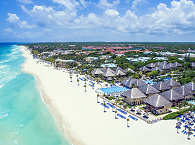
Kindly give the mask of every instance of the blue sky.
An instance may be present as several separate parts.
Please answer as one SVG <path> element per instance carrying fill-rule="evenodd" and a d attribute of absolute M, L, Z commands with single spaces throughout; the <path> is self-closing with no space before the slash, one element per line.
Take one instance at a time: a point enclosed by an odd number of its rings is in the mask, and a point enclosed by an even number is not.
<path fill-rule="evenodd" d="M 155 0 L 0 0 L 0 42 L 17 42 L 60 41 L 117 41 L 128 41 L 132 42 L 137 41 L 144 41 L 148 42 L 161 41 L 159 42 L 168 41 L 195 41 L 195 0 L 161 0 L 163 1 Z"/>

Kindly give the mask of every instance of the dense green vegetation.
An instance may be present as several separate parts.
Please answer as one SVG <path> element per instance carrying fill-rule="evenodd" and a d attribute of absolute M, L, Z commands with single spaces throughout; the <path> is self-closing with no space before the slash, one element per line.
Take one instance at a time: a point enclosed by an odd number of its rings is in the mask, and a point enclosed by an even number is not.
<path fill-rule="evenodd" d="M 76 65 L 77 69 L 88 70 L 89 72 L 95 68 L 100 67 L 101 64 L 106 63 L 114 63 L 123 69 L 129 68 L 137 72 L 135 73 L 127 72 L 128 76 L 131 76 L 135 78 L 140 78 L 143 73 L 139 71 L 139 68 L 151 63 L 159 62 L 161 60 L 155 60 L 154 57 L 163 57 L 158 52 L 165 52 L 182 53 L 186 53 L 191 47 L 191 50 L 195 50 L 195 43 L 173 43 L 175 42 L 167 43 L 145 43 L 115 42 L 66 42 L 62 43 L 40 43 L 26 44 L 32 51 L 33 54 L 42 57 L 40 54 L 43 52 L 51 52 L 54 50 L 59 50 L 61 51 L 70 50 L 74 52 L 71 54 L 61 54 L 48 57 L 49 56 L 45 54 L 43 59 L 53 63 L 57 58 L 62 59 L 68 60 L 72 59 L 80 63 L 82 65 Z M 173 77 L 177 80 L 182 84 L 187 83 L 195 79 L 195 71 L 190 67 L 191 62 L 195 62 L 195 58 L 189 57 L 183 60 L 178 56 L 168 56 L 168 62 L 171 63 L 177 62 L 182 64 L 182 68 L 177 70 L 173 70 L 170 72 L 166 72 L 153 71 L 145 74 L 149 77 L 153 79 L 165 78 L 166 76 Z M 97 46 L 106 47 L 117 46 L 126 47 L 130 46 L 134 48 L 146 48 L 153 53 L 147 53 L 130 51 L 119 57 L 109 52 L 104 52 L 102 55 L 101 50 L 82 50 L 82 47 L 86 47 L 89 46 Z M 112 58 L 106 60 L 102 59 L 98 59 L 98 60 L 90 63 L 85 60 L 86 57 L 96 57 L 100 58 L 103 55 L 108 55 Z M 145 62 L 131 62 L 126 59 L 129 58 L 138 58 L 140 57 L 149 57 L 152 59 Z M 82 53 L 79 55 L 77 54 Z"/>
<path fill-rule="evenodd" d="M 176 118 L 180 116 L 180 115 L 184 115 L 182 114 L 189 111 L 195 111 L 195 105 L 191 106 L 190 108 L 181 110 L 177 112 L 174 112 L 169 114 L 162 118 L 165 120 L 175 119 Z"/>

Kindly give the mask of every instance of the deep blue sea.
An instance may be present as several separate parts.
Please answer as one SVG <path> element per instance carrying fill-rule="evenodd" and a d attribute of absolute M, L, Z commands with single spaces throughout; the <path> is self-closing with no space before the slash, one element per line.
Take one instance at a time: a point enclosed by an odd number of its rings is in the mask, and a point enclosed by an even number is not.
<path fill-rule="evenodd" d="M 4 44 L 0 43 L 0 145 L 70 145 L 65 139 L 60 131 L 56 128 L 55 122 L 50 113 L 46 105 L 41 100 L 40 94 L 35 85 L 35 80 L 33 76 L 29 74 L 22 72 L 21 67 L 25 60 L 20 51 L 20 47 L 16 45 L 10 44 Z"/>

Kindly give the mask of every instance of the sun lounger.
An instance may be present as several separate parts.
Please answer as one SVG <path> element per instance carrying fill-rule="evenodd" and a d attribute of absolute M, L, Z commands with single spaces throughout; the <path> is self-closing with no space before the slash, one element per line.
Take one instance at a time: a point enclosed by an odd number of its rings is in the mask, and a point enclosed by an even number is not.
<path fill-rule="evenodd" d="M 94 87 L 94 85 L 90 84 L 89 85 L 89 86 Z"/>
<path fill-rule="evenodd" d="M 187 134 L 187 133 L 184 129 L 182 132 L 183 134 Z"/>
<path fill-rule="evenodd" d="M 117 108 L 115 106 L 109 103 L 107 103 L 107 105 L 113 108 Z"/>
<path fill-rule="evenodd" d="M 117 116 L 123 119 L 126 119 L 126 117 L 120 114 L 117 114 Z"/>
<path fill-rule="evenodd" d="M 127 112 L 124 111 L 120 109 L 117 109 L 118 111 L 126 115 L 127 115 Z"/>
<path fill-rule="evenodd" d="M 108 109 L 109 109 L 109 106 L 105 105 L 102 103 L 101 104 L 101 105 Z"/>
<path fill-rule="evenodd" d="M 138 120 L 138 119 L 131 115 L 128 116 L 128 117 L 136 121 Z"/>
<path fill-rule="evenodd" d="M 92 84 L 96 84 L 94 82 L 90 81 L 88 81 Z"/>

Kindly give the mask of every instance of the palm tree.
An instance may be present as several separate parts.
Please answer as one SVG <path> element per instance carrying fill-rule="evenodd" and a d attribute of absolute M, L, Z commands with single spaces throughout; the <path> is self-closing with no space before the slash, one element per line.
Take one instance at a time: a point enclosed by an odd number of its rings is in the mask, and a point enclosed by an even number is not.
<path fill-rule="evenodd" d="M 115 119 L 117 119 L 116 113 L 117 115 L 117 110 L 113 111 L 115 112 Z"/>
<path fill-rule="evenodd" d="M 129 123 L 129 118 L 127 118 L 127 127 L 129 127 L 128 121 Z"/>
<path fill-rule="evenodd" d="M 114 103 L 112 108 L 112 112 L 114 112 L 114 106 L 116 106 L 116 103 Z"/>
<path fill-rule="evenodd" d="M 76 76 L 78 80 L 78 73 Z"/>
<path fill-rule="evenodd" d="M 72 75 L 70 75 L 70 79 L 71 81 L 69 82 L 72 82 Z"/>
<path fill-rule="evenodd" d="M 86 89 L 87 85 L 85 83 L 84 85 L 85 91 L 86 93 Z"/>
<path fill-rule="evenodd" d="M 177 133 L 179 133 L 178 130 L 182 128 L 181 127 L 179 123 L 176 123 Z"/>
<path fill-rule="evenodd" d="M 104 114 L 106 112 L 105 107 L 106 105 L 105 100 L 103 104 L 104 104 Z"/>
<path fill-rule="evenodd" d="M 97 94 L 97 103 L 99 103 L 98 98 L 99 98 L 99 94 Z"/>
<path fill-rule="evenodd" d="M 77 81 L 79 87 L 79 79 L 77 77 Z"/>
<path fill-rule="evenodd" d="M 103 95 L 103 102 L 106 96 L 105 92 Z"/>
<path fill-rule="evenodd" d="M 192 128 L 188 128 L 187 135 L 188 135 L 187 139 L 190 140 L 190 135 L 192 134 L 191 129 Z"/>

